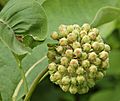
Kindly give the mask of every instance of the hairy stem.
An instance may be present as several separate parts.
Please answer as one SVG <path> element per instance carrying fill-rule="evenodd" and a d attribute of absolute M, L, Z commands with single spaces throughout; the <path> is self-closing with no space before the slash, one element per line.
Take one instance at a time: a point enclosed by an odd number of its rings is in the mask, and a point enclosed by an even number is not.
<path fill-rule="evenodd" d="M 45 78 L 47 73 L 48 75 L 47 71 L 48 73 L 48 68 L 46 68 L 43 72 L 39 74 L 33 82 L 27 94 L 26 95 L 25 99 L 24 100 L 24 101 L 28 101 L 30 98 L 35 89 L 39 82 L 41 82 L 44 78 L 44 76 Z"/>

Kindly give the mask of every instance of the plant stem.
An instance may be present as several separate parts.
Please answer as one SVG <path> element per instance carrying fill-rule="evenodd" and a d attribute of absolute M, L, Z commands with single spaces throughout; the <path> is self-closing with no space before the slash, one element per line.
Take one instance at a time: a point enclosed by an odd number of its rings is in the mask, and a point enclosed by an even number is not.
<path fill-rule="evenodd" d="M 14 56 L 17 62 L 18 66 L 20 70 L 21 75 L 23 82 L 25 94 L 27 94 L 28 90 L 28 86 L 27 81 L 25 75 L 25 73 L 21 65 L 21 62 L 16 54 L 14 54 Z M 13 98 L 13 101 L 16 101 L 16 94 Z"/>
<path fill-rule="evenodd" d="M 39 82 L 40 81 L 41 82 L 44 78 L 45 77 L 47 76 L 45 75 L 49 73 L 47 73 L 48 69 L 47 67 L 43 72 L 39 74 L 33 82 L 28 92 L 25 97 L 24 101 L 28 101 L 30 98 L 32 94 Z"/>

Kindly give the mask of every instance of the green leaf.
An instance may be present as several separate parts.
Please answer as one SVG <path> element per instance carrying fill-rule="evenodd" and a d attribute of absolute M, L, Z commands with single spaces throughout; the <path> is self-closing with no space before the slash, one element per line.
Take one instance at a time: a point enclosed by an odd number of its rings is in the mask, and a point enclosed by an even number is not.
<path fill-rule="evenodd" d="M 10 50 L 4 45 L 0 42 L 0 92 L 2 100 L 3 101 L 12 101 L 12 95 L 17 83 L 18 83 L 21 77 L 20 75 L 18 66 L 14 57 Z"/>
<path fill-rule="evenodd" d="M 48 64 L 48 61 L 46 56 L 47 52 L 47 44 L 45 44 L 49 41 L 46 40 L 45 42 L 40 45 L 39 45 L 33 49 L 32 53 L 27 55 L 22 61 L 22 67 L 24 68 L 25 74 L 28 84 L 28 86 L 29 90 L 31 86 L 36 77 L 41 74 L 44 70 L 44 68 L 45 70 Z M 15 90 L 13 96 L 16 96 L 16 99 L 19 100 L 25 95 L 23 84 L 23 82 L 21 79 L 20 81 L 17 85 Z"/>
<path fill-rule="evenodd" d="M 95 20 L 93 20 L 91 25 L 97 27 L 95 26 L 99 26 L 106 23 L 110 22 L 116 19 L 120 16 L 120 8 L 115 7 L 111 7 L 107 6 L 109 7 L 104 7 L 99 10 L 96 15 L 94 19 Z"/>
<path fill-rule="evenodd" d="M 120 60 L 120 51 L 118 50 L 113 50 L 112 52 L 111 50 L 110 57 L 110 67 L 107 72 L 109 74 L 115 75 L 116 74 L 117 75 L 118 74 L 119 76 L 120 72 L 120 66 L 119 68 Z"/>
<path fill-rule="evenodd" d="M 30 50 L 31 49 L 27 48 L 21 43 L 17 40 L 12 29 L 10 29 L 7 25 L 0 21 L 0 41 L 15 53 L 19 55 L 25 54 L 29 52 Z"/>
<path fill-rule="evenodd" d="M 44 11 L 44 10 L 39 3 L 34 0 L 10 0 L 7 4 L 3 9 L 0 14 L 0 19 L 2 19 L 7 25 L 8 26 L 12 29 L 15 34 L 21 34 L 25 35 L 27 34 L 31 36 L 36 40 L 40 41 L 45 39 L 47 35 L 46 32 L 47 34 L 47 20 L 46 15 Z"/>
<path fill-rule="evenodd" d="M 76 24 L 74 23 L 81 25 L 84 23 L 91 23 L 98 10 L 102 7 L 109 6 L 107 5 L 111 6 L 115 6 L 118 1 L 119 0 L 74 0 L 76 1 L 72 0 L 46 0 L 43 4 L 43 6 L 45 10 L 48 17 L 49 33 L 49 35 L 52 31 L 57 30 L 57 29 L 60 24 Z"/>

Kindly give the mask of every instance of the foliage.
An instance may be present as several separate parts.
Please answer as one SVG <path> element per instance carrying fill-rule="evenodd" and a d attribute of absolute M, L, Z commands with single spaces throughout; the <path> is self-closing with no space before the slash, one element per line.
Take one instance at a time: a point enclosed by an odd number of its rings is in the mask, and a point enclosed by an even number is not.
<path fill-rule="evenodd" d="M 36 79 L 38 79 L 37 84 L 40 82 L 41 78 L 39 78 L 47 67 L 48 61 L 46 57 L 47 49 L 47 43 L 52 42 L 50 38 L 50 33 L 57 29 L 60 24 L 73 24 L 75 23 L 81 25 L 86 22 L 91 24 L 91 25 L 100 29 L 101 34 L 106 42 L 110 45 L 112 49 L 110 57 L 110 67 L 107 73 L 106 78 L 98 82 L 95 87 L 91 89 L 90 93 L 83 95 L 70 95 L 72 94 L 62 92 L 59 88 L 51 83 L 47 78 L 40 83 L 31 97 L 31 101 L 47 101 L 50 99 L 54 101 L 61 101 L 59 100 L 66 101 L 99 101 L 103 100 L 116 101 L 120 100 L 119 94 L 120 92 L 120 70 L 119 66 L 120 50 L 120 0 L 8 0 L 0 0 L 0 9 L 2 9 L 0 13 L 0 101 L 22 101 L 26 94 L 28 95 L 31 90 Z M 28 91 L 25 90 L 26 85 L 27 83 Z M 4 1 L 9 1 L 6 5 Z M 25 85 L 25 81 L 27 82 Z M 33 90 L 36 88 L 32 89 Z"/>

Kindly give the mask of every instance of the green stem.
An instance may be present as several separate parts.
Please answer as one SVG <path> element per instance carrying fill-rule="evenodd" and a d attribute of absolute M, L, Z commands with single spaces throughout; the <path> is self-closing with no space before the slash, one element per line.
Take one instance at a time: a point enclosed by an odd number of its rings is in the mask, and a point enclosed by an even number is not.
<path fill-rule="evenodd" d="M 27 94 L 28 90 L 28 86 L 27 81 L 25 75 L 25 73 L 21 65 L 21 62 L 16 54 L 13 53 L 16 60 L 19 68 L 20 70 L 21 75 L 23 82 L 25 94 Z M 14 99 L 13 97 L 13 101 L 16 101 L 16 95 Z"/>
<path fill-rule="evenodd" d="M 40 81 L 41 82 L 44 78 L 46 74 L 49 74 L 47 73 L 48 69 L 47 67 L 43 72 L 39 74 L 33 82 L 28 92 L 25 97 L 24 101 L 28 101 L 30 98 L 32 94 L 39 82 Z"/>

